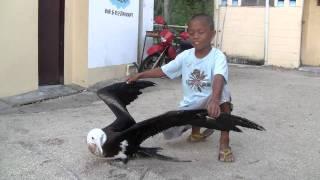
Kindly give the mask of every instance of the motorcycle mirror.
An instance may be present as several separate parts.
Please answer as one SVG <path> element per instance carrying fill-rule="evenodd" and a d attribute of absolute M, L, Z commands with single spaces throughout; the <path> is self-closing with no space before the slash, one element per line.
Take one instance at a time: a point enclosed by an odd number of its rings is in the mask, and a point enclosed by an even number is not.
<path fill-rule="evenodd" d="M 189 38 L 189 34 L 186 32 L 182 32 L 181 31 L 180 36 L 183 40 L 187 40 Z"/>
<path fill-rule="evenodd" d="M 162 25 L 166 24 L 166 23 L 163 17 L 161 16 L 156 16 L 154 19 L 155 23 L 158 24 L 162 24 Z"/>

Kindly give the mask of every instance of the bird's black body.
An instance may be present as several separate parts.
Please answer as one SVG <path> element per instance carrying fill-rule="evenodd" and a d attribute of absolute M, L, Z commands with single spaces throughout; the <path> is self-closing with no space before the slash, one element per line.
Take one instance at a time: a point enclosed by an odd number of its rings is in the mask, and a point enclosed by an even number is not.
<path fill-rule="evenodd" d="M 110 125 L 102 129 L 107 136 L 107 140 L 102 146 L 104 157 L 117 158 L 125 160 L 137 153 L 147 154 L 165 159 L 175 161 L 176 159 L 157 154 L 158 148 L 149 148 L 141 147 L 140 145 L 144 140 L 165 130 L 171 127 L 185 125 L 191 125 L 226 131 L 232 130 L 234 131 L 241 132 L 241 130 L 235 126 L 240 126 L 260 130 L 265 130 L 262 126 L 243 118 L 229 114 L 223 113 L 216 119 L 208 118 L 207 110 L 203 109 L 195 110 L 184 110 L 170 111 L 155 117 L 136 123 L 127 110 L 126 106 L 136 99 L 141 92 L 140 90 L 147 87 L 154 86 L 154 83 L 149 81 L 138 81 L 128 85 L 126 82 L 112 84 L 99 90 L 97 94 L 109 107 L 113 112 L 117 119 Z"/>

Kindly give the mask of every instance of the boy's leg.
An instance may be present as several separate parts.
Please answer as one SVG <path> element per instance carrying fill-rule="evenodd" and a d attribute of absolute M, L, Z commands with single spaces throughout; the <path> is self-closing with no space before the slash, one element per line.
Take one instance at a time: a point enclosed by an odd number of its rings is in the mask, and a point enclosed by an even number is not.
<path fill-rule="evenodd" d="M 190 125 L 186 125 L 186 126 L 173 127 L 166 130 L 162 132 L 164 136 L 165 139 L 168 140 L 173 139 L 179 137 L 186 131 L 192 127 Z M 197 127 L 193 126 L 191 135 L 195 133 L 197 137 L 201 137 L 195 140 L 191 138 L 190 137 L 192 136 L 189 136 L 188 140 L 195 141 L 199 141 L 204 139 L 213 133 L 213 130 L 209 129 L 206 130 L 201 133 L 200 132 L 200 127 Z M 180 107 L 179 110 L 189 110 L 196 109 L 205 108 L 208 100 L 210 98 L 207 98 L 203 99 L 194 104 L 190 105 L 186 107 Z"/>
<path fill-rule="evenodd" d="M 200 127 L 194 126 L 192 126 L 192 134 L 200 134 Z"/>
<path fill-rule="evenodd" d="M 201 128 L 196 126 L 192 126 L 192 131 L 188 138 L 188 141 L 193 142 L 198 142 L 203 141 L 212 134 L 213 134 L 214 130 L 212 129 L 205 129 L 205 130 L 201 132 Z"/>
<path fill-rule="evenodd" d="M 220 141 L 219 154 L 219 158 L 218 156 L 219 161 L 226 162 L 232 162 L 234 161 L 234 157 L 232 153 L 231 148 L 229 144 L 230 142 L 229 131 L 221 131 Z M 232 108 L 232 104 L 228 102 L 227 102 L 220 105 L 221 110 L 222 111 L 220 112 L 231 113 Z"/>
<path fill-rule="evenodd" d="M 185 126 L 172 127 L 162 132 L 163 136 L 164 134 L 164 139 L 169 140 L 179 137 L 186 131 L 192 127 L 189 125 L 187 125 Z"/>
<path fill-rule="evenodd" d="M 202 132 L 201 133 L 201 128 L 196 126 L 192 126 L 192 130 L 191 133 L 188 138 L 188 141 L 193 142 L 197 142 L 205 140 L 208 137 L 212 134 L 214 130 L 212 129 L 206 129 Z M 210 98 L 208 97 L 198 102 L 197 105 L 194 105 L 190 108 L 188 109 L 197 109 L 206 108 L 208 101 Z"/>

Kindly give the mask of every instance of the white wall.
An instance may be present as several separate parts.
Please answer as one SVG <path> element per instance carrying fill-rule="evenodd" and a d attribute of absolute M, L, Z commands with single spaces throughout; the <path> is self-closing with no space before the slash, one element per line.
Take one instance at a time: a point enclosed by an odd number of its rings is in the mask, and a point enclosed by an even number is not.
<path fill-rule="evenodd" d="M 229 56 L 248 59 L 254 61 L 263 61 L 265 53 L 264 51 L 265 45 L 265 8 L 263 7 L 252 6 L 248 7 L 242 6 L 230 6 L 226 7 L 220 7 L 220 9 L 215 11 L 215 17 L 218 33 L 214 44 Z M 301 1 L 297 0 L 296 6 L 289 6 L 289 0 L 285 0 L 284 7 L 270 7 L 269 14 L 268 41 L 269 39 L 268 50 L 268 55 L 267 64 L 270 65 L 280 66 L 290 68 L 295 68 L 300 65 L 301 31 L 302 8 Z"/>
<path fill-rule="evenodd" d="M 219 48 L 229 56 L 244 57 L 253 60 L 260 60 L 264 58 L 264 8 L 258 7 L 221 7 L 219 11 L 217 11 L 215 15 L 217 19 L 216 19 L 218 26 L 216 27 L 217 31 L 217 41 L 216 46 Z"/>
<path fill-rule="evenodd" d="M 283 7 L 281 8 L 270 8 L 270 12 L 269 39 L 268 57 L 268 61 L 267 61 L 269 65 L 274 65 L 289 68 L 295 68 L 299 67 L 300 63 L 301 38 L 301 31 L 302 7 Z"/>
<path fill-rule="evenodd" d="M 104 0 L 106 1 L 89 1 L 89 32 L 88 67 L 91 68 L 104 67 L 108 66 L 125 64 L 135 62 L 137 58 L 138 40 L 139 9 L 139 1 L 127 1 L 121 2 L 116 0 L 110 1 Z"/>

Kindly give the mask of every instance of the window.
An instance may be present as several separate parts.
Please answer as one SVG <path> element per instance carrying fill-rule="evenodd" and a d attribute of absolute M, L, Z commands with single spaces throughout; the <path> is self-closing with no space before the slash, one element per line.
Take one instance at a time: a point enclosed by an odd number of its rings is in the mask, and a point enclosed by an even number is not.
<path fill-rule="evenodd" d="M 264 6 L 265 4 L 265 0 L 242 0 L 242 6 Z"/>
<path fill-rule="evenodd" d="M 277 5 L 279 7 L 283 7 L 284 5 L 284 0 L 278 0 Z"/>
<path fill-rule="evenodd" d="M 232 6 L 238 6 L 238 0 L 232 0 Z"/>
<path fill-rule="evenodd" d="M 227 0 L 222 0 L 221 3 L 222 6 L 227 6 Z"/>
<path fill-rule="evenodd" d="M 265 2 L 267 1 L 264 0 L 242 0 L 241 4 L 242 2 L 241 6 L 265 6 Z M 270 0 L 269 3 L 270 6 L 274 6 L 274 0 Z"/>
<path fill-rule="evenodd" d="M 290 6 L 296 6 L 296 0 L 290 0 L 289 3 Z"/>

